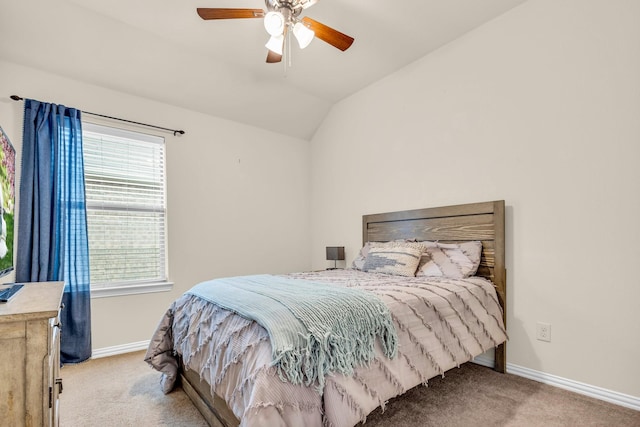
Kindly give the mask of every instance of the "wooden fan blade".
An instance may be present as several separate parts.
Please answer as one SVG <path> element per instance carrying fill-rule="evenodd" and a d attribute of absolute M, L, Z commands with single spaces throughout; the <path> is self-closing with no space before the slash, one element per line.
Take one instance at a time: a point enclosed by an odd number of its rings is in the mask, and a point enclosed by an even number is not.
<path fill-rule="evenodd" d="M 226 8 L 197 8 L 197 12 L 200 17 L 205 20 L 226 19 L 251 18 L 260 18 L 265 16 L 265 12 L 261 9 L 248 9 Z"/>
<path fill-rule="evenodd" d="M 344 51 L 350 47 L 355 39 L 308 17 L 302 17 L 302 23 L 315 32 L 316 37 L 337 48 Z"/>
<path fill-rule="evenodd" d="M 278 63 L 282 61 L 282 55 L 280 55 L 270 50 L 268 50 L 268 53 L 266 61 L 268 63 Z"/>

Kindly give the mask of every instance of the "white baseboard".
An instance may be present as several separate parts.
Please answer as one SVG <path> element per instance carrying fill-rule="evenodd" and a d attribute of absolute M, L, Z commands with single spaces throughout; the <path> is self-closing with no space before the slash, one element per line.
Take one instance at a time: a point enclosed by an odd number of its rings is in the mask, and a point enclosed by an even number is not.
<path fill-rule="evenodd" d="M 92 359 L 100 358 L 122 354 L 136 351 L 145 350 L 148 348 L 150 341 L 150 340 L 137 342 L 121 345 L 103 348 L 97 349 L 92 349 Z"/>
<path fill-rule="evenodd" d="M 640 411 L 640 398 L 572 380 L 517 365 L 507 363 L 507 373 L 513 374 L 539 382 L 557 387 L 573 392 L 629 408 Z M 481 355 L 472 360 L 473 362 L 483 366 L 492 367 L 494 362 L 492 358 Z"/>
<path fill-rule="evenodd" d="M 640 398 L 609 390 L 595 386 L 575 381 L 516 365 L 507 363 L 507 373 L 513 374 L 546 384 L 615 404 L 625 407 L 640 411 Z M 92 350 L 92 358 L 99 358 L 143 350 L 146 350 L 151 341 L 147 340 L 128 344 Z M 493 367 L 494 359 L 483 354 L 473 359 L 473 363 L 488 367 Z"/>

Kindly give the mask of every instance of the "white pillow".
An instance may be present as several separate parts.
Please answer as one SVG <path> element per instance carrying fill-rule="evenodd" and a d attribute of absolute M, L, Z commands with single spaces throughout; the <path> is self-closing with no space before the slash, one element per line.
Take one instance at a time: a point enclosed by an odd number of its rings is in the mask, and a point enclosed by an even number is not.
<path fill-rule="evenodd" d="M 409 242 L 416 242 L 416 239 L 398 239 L 388 242 L 366 242 L 359 252 L 358 256 L 352 261 L 351 268 L 358 270 L 363 270 L 364 264 L 368 253 L 371 247 L 376 246 L 392 245 L 396 243 Z"/>
<path fill-rule="evenodd" d="M 373 272 L 410 277 L 414 277 L 423 252 L 426 248 L 418 243 L 398 242 L 396 243 L 379 246 L 375 245 L 370 247 L 363 266 L 363 271 L 368 272 Z"/>
<path fill-rule="evenodd" d="M 469 277 L 475 274 L 480 263 L 482 248 L 482 242 L 478 241 L 473 241 L 461 243 L 447 244 L 436 242 L 426 242 L 419 242 L 424 244 L 425 248 L 416 273 L 416 277 L 432 276 L 440 277 L 463 278 Z"/>

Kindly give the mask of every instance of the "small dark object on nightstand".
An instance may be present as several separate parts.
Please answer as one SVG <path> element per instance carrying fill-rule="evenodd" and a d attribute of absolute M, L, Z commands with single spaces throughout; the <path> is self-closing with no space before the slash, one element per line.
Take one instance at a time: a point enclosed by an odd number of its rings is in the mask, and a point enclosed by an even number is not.
<path fill-rule="evenodd" d="M 344 247 L 326 247 L 326 259 L 329 260 L 333 260 L 334 262 L 334 267 L 332 268 L 328 268 L 328 270 L 338 269 L 337 268 L 337 260 L 344 260 L 345 258 L 345 254 Z"/>

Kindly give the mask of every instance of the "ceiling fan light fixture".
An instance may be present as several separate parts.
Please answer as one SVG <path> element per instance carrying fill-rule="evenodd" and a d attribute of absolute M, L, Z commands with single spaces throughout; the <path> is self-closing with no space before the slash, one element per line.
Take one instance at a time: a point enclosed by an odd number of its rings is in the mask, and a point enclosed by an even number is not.
<path fill-rule="evenodd" d="M 315 32 L 300 22 L 297 22 L 293 28 L 293 32 L 298 42 L 301 49 L 306 48 L 311 42 L 315 36 Z"/>
<path fill-rule="evenodd" d="M 275 35 L 270 37 L 269 41 L 266 43 L 265 47 L 271 51 L 279 55 L 283 55 L 284 35 L 282 34 L 278 35 Z"/>
<path fill-rule="evenodd" d="M 284 30 L 285 22 L 284 16 L 280 12 L 274 11 L 269 11 L 265 16 L 264 20 L 264 24 L 265 28 L 270 35 L 274 37 L 283 34 Z"/>

